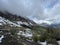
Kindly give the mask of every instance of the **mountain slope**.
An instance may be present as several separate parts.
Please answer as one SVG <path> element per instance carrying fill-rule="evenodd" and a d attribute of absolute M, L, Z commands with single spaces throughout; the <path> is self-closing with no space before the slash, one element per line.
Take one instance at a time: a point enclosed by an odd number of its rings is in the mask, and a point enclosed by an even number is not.
<path fill-rule="evenodd" d="M 24 26 L 22 27 L 32 28 L 30 27 L 37 24 L 31 20 L 30 19 L 19 16 L 18 16 L 14 14 L 12 14 L 6 11 L 7 12 L 0 12 L 0 25 L 6 25 L 6 24 L 12 27 L 13 26 L 17 27 L 15 26 L 19 27 Z"/>

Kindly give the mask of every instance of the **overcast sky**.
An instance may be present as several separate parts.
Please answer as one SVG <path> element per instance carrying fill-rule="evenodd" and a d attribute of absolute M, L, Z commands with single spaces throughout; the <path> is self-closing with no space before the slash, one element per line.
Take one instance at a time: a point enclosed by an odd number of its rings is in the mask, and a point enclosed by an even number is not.
<path fill-rule="evenodd" d="M 12 13 L 20 15 L 26 17 L 24 16 L 28 17 L 38 23 L 45 22 L 50 23 L 54 22 L 52 23 L 60 23 L 60 0 L 0 0 L 0 10 L 6 10 Z"/>

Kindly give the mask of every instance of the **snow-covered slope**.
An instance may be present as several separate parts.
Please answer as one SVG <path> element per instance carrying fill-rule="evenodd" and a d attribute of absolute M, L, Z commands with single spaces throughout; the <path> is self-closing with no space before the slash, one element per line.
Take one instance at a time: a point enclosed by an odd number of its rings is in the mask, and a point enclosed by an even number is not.
<path fill-rule="evenodd" d="M 22 21 L 11 21 L 5 18 L 0 16 L 0 25 L 8 25 L 12 27 L 12 26 L 17 27 L 23 27 L 21 26 L 22 24 L 27 26 L 31 26 L 34 25 L 30 22 Z"/>
<path fill-rule="evenodd" d="M 2 17 L 0 17 L 0 25 L 6 25 L 13 26 L 22 27 L 20 25 L 12 22 L 7 19 L 6 19 Z"/>
<path fill-rule="evenodd" d="M 30 28 L 34 25 L 36 25 L 36 23 L 28 18 L 27 17 L 17 16 L 16 14 L 12 14 L 6 11 L 4 12 L 0 12 L 0 25 L 4 25 L 13 26 L 17 27 L 15 26 L 19 27 L 23 26 L 24 27 Z"/>
<path fill-rule="evenodd" d="M 29 24 L 27 22 L 17 21 L 13 22 L 0 16 L 0 25 L 6 25 L 13 26 L 17 27 L 15 26 L 20 27 L 22 26 L 19 24 L 24 24 L 28 26 Z"/>

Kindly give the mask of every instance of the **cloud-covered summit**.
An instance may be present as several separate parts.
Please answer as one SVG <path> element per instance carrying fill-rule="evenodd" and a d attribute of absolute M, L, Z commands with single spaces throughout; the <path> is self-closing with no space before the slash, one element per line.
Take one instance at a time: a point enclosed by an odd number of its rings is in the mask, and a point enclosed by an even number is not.
<path fill-rule="evenodd" d="M 12 13 L 20 15 L 26 17 L 24 16 L 28 17 L 33 20 L 37 20 L 36 19 L 40 21 L 41 20 L 42 20 L 46 22 L 46 21 L 53 22 L 60 22 L 60 17 L 59 19 L 60 15 L 60 0 L 0 0 L 0 10 L 6 10 Z"/>

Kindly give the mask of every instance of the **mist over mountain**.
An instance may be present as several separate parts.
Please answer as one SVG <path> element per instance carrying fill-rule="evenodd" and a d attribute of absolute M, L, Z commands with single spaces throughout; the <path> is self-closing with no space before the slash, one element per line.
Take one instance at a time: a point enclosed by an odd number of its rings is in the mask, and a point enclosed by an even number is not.
<path fill-rule="evenodd" d="M 0 0 L 0 10 L 3 11 L 5 10 L 11 13 L 16 14 L 19 16 L 31 18 L 29 19 L 33 20 L 37 19 L 37 21 L 40 20 L 38 21 L 43 20 L 55 23 L 55 21 L 58 22 L 60 21 L 60 0 Z"/>
<path fill-rule="evenodd" d="M 14 26 L 21 27 L 22 26 L 28 28 L 33 28 L 31 27 L 37 25 L 34 21 L 29 19 L 30 18 L 25 18 L 21 16 L 18 16 L 15 14 L 10 13 L 6 11 L 2 12 L 0 10 L 0 24 L 3 25 L 4 24 L 5 25 Z"/>

